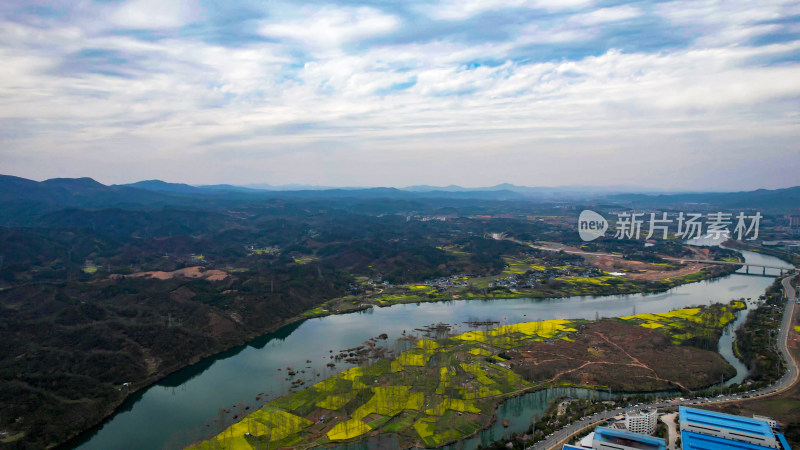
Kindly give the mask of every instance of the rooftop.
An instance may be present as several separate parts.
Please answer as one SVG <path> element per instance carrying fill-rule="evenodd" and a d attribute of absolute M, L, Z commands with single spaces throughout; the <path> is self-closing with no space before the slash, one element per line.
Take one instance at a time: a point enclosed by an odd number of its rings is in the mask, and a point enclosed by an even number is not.
<path fill-rule="evenodd" d="M 724 450 L 728 449 L 735 450 L 762 450 L 771 448 L 746 442 L 727 439 L 715 436 L 686 431 L 681 431 L 681 437 L 682 445 L 684 450 Z M 781 442 L 783 449 L 787 450 L 791 449 L 785 441 L 785 437 Z"/>
<path fill-rule="evenodd" d="M 791 447 L 788 442 L 784 435 L 781 433 L 775 433 L 778 438 L 783 450 L 791 450 Z"/>
<path fill-rule="evenodd" d="M 635 417 L 653 414 L 657 413 L 657 410 L 653 409 L 641 409 L 641 410 L 626 412 L 626 415 L 630 417 Z"/>
<path fill-rule="evenodd" d="M 684 421 L 701 425 L 712 426 L 770 438 L 775 437 L 769 425 L 764 421 L 744 417 L 680 406 L 680 422 Z"/>
<path fill-rule="evenodd" d="M 595 431 L 594 440 L 597 441 L 626 446 L 632 448 L 644 450 L 666 450 L 666 443 L 664 439 L 657 438 L 636 433 L 603 427 L 598 427 Z"/>

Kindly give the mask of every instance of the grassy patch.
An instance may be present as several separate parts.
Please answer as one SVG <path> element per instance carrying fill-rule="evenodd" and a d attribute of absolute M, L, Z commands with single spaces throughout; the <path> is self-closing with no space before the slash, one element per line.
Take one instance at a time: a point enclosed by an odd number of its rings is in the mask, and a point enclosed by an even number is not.
<path fill-rule="evenodd" d="M 479 342 L 497 347 L 508 349 L 519 346 L 528 341 L 535 339 L 552 339 L 565 333 L 575 332 L 577 330 L 568 326 L 575 321 L 560 319 L 523 323 L 502 326 L 488 331 L 478 330 L 466 332 L 456 337 L 456 339 Z"/>
<path fill-rule="evenodd" d="M 7 436 L 7 437 L 0 439 L 0 443 L 12 443 L 19 440 L 23 438 L 25 434 L 25 432 L 21 432 L 16 434 Z"/>
<path fill-rule="evenodd" d="M 726 325 L 735 319 L 735 311 L 746 308 L 742 301 L 735 301 L 727 305 L 716 305 L 706 308 L 684 308 L 664 313 L 648 314 L 642 314 L 620 317 L 619 319 L 631 322 L 647 328 L 661 330 L 671 335 L 674 343 L 680 343 L 696 337 L 708 337 L 716 334 Z"/>
<path fill-rule="evenodd" d="M 800 408 L 800 400 L 792 398 L 776 398 L 763 401 L 763 405 L 767 407 L 776 414 L 784 415 L 788 413 L 794 409 Z"/>
<path fill-rule="evenodd" d="M 358 419 L 353 419 L 336 424 L 326 435 L 331 441 L 338 440 L 348 440 L 362 435 L 372 429 L 370 426 Z"/>
<path fill-rule="evenodd" d="M 320 307 L 316 307 L 314 308 L 306 311 L 301 315 L 306 316 L 311 316 L 324 315 L 329 313 L 330 312 L 325 309 Z"/>
<path fill-rule="evenodd" d="M 407 429 L 413 426 L 415 420 L 416 414 L 410 411 L 407 411 L 391 419 L 389 423 L 383 427 L 383 431 L 394 433 L 402 431 Z"/>
<path fill-rule="evenodd" d="M 537 386 L 576 385 L 573 381 L 554 378 L 555 372 L 532 384 L 504 365 L 519 362 L 513 357 L 508 361 L 493 356 L 501 349 L 513 349 L 529 344 L 550 346 L 567 344 L 587 337 L 576 330 L 589 325 L 588 321 L 558 319 L 500 326 L 493 329 L 471 331 L 444 339 L 420 339 L 410 348 L 391 360 L 382 360 L 370 366 L 353 367 L 301 391 L 279 398 L 198 448 L 212 448 L 216 445 L 228 448 L 248 444 L 242 438 L 274 447 L 279 446 L 311 447 L 332 442 L 356 442 L 365 436 L 391 433 L 397 437 L 401 447 L 439 446 L 462 438 L 489 425 L 496 407 L 506 398 Z M 622 318 L 634 324 L 689 338 L 697 326 L 705 324 L 719 326 L 732 318 L 735 308 L 731 305 L 719 305 L 722 309 L 709 313 L 710 308 L 687 308 L 666 313 L 637 315 Z M 582 354 L 602 359 L 609 350 L 599 352 L 590 346 L 587 354 L 581 347 Z M 326 416 L 335 422 L 317 426 L 320 416 Z M 277 431 L 265 432 L 272 426 L 278 426 Z"/>
<path fill-rule="evenodd" d="M 319 259 L 319 258 L 312 256 L 305 256 L 301 257 L 298 257 L 293 259 L 296 264 L 298 264 L 302 265 L 310 263 Z"/>

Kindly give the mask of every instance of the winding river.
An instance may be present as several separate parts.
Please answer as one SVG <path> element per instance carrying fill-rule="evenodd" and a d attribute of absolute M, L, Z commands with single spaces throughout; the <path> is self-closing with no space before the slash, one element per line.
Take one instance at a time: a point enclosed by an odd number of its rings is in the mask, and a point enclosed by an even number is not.
<path fill-rule="evenodd" d="M 448 323 L 469 331 L 464 322 L 473 319 L 493 319 L 505 324 L 560 318 L 577 318 L 590 319 L 667 311 L 688 306 L 724 302 L 741 298 L 756 300 L 772 282 L 774 278 L 736 273 L 724 277 L 683 285 L 662 293 L 606 296 L 580 296 L 556 299 L 467 300 L 399 305 L 307 320 L 287 326 L 277 331 L 183 369 L 131 397 L 103 424 L 81 435 L 71 447 L 82 449 L 178 448 L 209 435 L 218 428 L 211 422 L 219 416 L 220 407 L 232 409 L 239 403 L 258 406 L 254 399 L 261 392 L 273 398 L 290 388 L 284 374 L 287 366 L 305 369 L 307 380 L 319 380 L 347 367 L 340 363 L 335 370 L 327 369 L 330 352 L 357 346 L 371 337 L 386 332 L 391 340 L 415 328 L 438 322 Z M 541 413 L 552 399 L 562 396 L 604 396 L 608 394 L 578 389 L 549 389 L 528 394 L 506 401 L 498 410 L 499 417 L 507 417 L 512 425 L 505 430 L 498 423 L 478 436 L 454 447 L 472 449 L 481 442 L 488 443 L 512 431 L 521 432 L 528 428 L 532 414 Z M 737 368 L 737 375 L 727 383 L 740 382 L 746 375 L 746 367 L 732 355 L 733 328 L 743 322 L 746 312 L 742 311 L 734 324 L 728 328 L 720 341 L 720 353 Z M 746 262 L 792 267 L 780 259 L 743 250 Z M 768 269 L 767 274 L 777 276 L 777 271 Z"/>

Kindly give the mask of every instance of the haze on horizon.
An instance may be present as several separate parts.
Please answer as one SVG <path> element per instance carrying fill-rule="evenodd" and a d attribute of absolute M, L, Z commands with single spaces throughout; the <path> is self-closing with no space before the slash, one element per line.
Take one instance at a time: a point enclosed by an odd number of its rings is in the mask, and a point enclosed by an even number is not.
<path fill-rule="evenodd" d="M 479 0 L 381 1 L 215 2 L 200 0 L 149 0 L 60 2 L 7 0 L 0 4 L 0 163 L 1 173 L 36 179 L 89 176 L 107 184 L 153 179 L 194 184 L 295 184 L 342 186 L 490 186 L 506 182 L 524 186 L 635 185 L 674 190 L 743 190 L 796 186 L 800 169 L 800 6 L 796 0 L 718 2 L 709 0 L 640 1 L 628 4 L 597 0 Z"/>

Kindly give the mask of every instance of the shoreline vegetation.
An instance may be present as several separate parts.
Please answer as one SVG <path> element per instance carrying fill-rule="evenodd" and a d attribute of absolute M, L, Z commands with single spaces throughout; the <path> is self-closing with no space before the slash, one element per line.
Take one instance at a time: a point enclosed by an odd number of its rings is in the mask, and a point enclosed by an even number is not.
<path fill-rule="evenodd" d="M 695 263 L 680 265 L 680 258 L 733 261 L 734 250 L 689 247 L 674 236 L 661 240 L 601 238 L 588 243 L 581 241 L 574 227 L 579 205 L 513 199 L 500 192 L 457 194 L 414 194 L 385 190 L 273 193 L 206 191 L 159 182 L 133 186 L 106 186 L 88 178 L 35 181 L 1 175 L 4 198 L 0 238 L 0 319 L 4 345 L 0 349 L 0 448 L 42 448 L 81 443 L 118 411 L 133 404 L 146 388 L 189 366 L 199 369 L 259 338 L 290 333 L 303 319 L 393 304 L 467 299 L 546 298 L 661 292 L 678 285 L 721 276 L 735 269 Z M 763 232 L 781 238 L 774 221 L 765 220 Z M 598 252 L 596 258 L 573 254 L 577 248 L 584 254 Z"/>
<path fill-rule="evenodd" d="M 396 439 L 402 447 L 417 446 L 437 447 L 471 436 L 493 423 L 495 410 L 502 401 L 521 394 L 551 387 L 579 387 L 619 391 L 642 391 L 643 378 L 648 391 L 702 389 L 736 373 L 718 353 L 703 348 L 708 340 L 716 343 L 723 328 L 735 318 L 734 312 L 746 307 L 742 301 L 734 301 L 727 305 L 717 304 L 656 314 L 644 314 L 597 321 L 559 319 L 483 328 L 459 334 L 448 334 L 449 326 L 442 324 L 431 325 L 421 336 L 404 336 L 405 350 L 392 358 L 379 358 L 368 365 L 353 367 L 307 388 L 276 399 L 226 429 L 224 421 L 216 422 L 223 430 L 219 435 L 191 447 L 198 449 L 231 448 L 307 448 L 355 442 L 366 437 Z M 682 370 L 669 363 L 677 358 L 687 362 Z M 606 369 L 611 366 L 622 375 L 609 377 Z M 547 353 L 547 359 L 537 357 L 537 352 Z"/>
<path fill-rule="evenodd" d="M 369 295 L 338 297 L 303 313 L 301 318 L 313 318 L 358 311 L 375 306 L 384 307 L 400 304 L 465 300 L 529 298 L 564 298 L 576 296 L 606 296 L 664 292 L 678 286 L 733 274 L 740 266 L 719 265 L 701 269 L 697 272 L 672 278 L 645 281 L 629 279 L 621 276 L 576 277 L 564 277 L 539 287 L 511 290 L 507 288 L 476 288 L 471 286 L 438 290 L 433 286 L 425 285 L 406 285 L 396 286 L 386 289 L 379 289 L 380 293 Z"/>
<path fill-rule="evenodd" d="M 130 384 L 123 396 L 108 404 L 99 421 L 71 434 L 64 442 L 68 444 L 80 439 L 84 435 L 102 427 L 129 398 L 153 386 L 168 376 L 205 359 L 210 358 L 246 344 L 256 338 L 276 332 L 285 327 L 308 319 L 355 312 L 375 307 L 386 307 L 398 304 L 463 300 L 479 300 L 484 299 L 499 300 L 511 298 L 563 298 L 575 295 L 590 295 L 605 296 L 634 294 L 646 292 L 659 293 L 677 286 L 729 275 L 735 271 L 739 266 L 724 266 L 713 266 L 692 274 L 656 281 L 643 281 L 622 279 L 623 283 L 610 283 L 602 293 L 587 292 L 586 289 L 596 289 L 600 286 L 592 280 L 577 285 L 564 283 L 565 288 L 556 296 L 553 291 L 545 291 L 541 289 L 522 289 L 515 292 L 505 289 L 485 290 L 487 296 L 480 295 L 469 289 L 463 289 L 463 295 L 453 293 L 449 291 L 442 292 L 432 291 L 393 298 L 372 301 L 363 299 L 355 300 L 347 297 L 335 298 L 294 316 L 283 320 L 217 351 L 196 355 L 186 365 L 176 366 L 173 370 L 161 372 L 158 376 Z M 566 289 L 575 289 L 575 294 L 571 293 Z"/>
<path fill-rule="evenodd" d="M 780 248 L 749 244 L 745 242 L 736 240 L 730 240 L 723 243 L 727 248 L 741 249 L 779 258 L 788 262 L 796 266 L 800 265 L 800 256 L 791 252 Z"/>
<path fill-rule="evenodd" d="M 90 330 L 81 340 L 92 348 L 119 348 L 119 338 L 168 343 L 154 356 L 151 348 L 131 348 L 123 366 L 114 362 L 115 374 L 98 374 L 98 382 L 87 388 L 72 387 L 74 383 L 60 384 L 59 390 L 72 389 L 66 394 L 84 399 L 82 404 L 70 404 L 71 413 L 58 412 L 64 395 L 38 391 L 38 405 L 26 403 L 24 414 L 32 419 L 26 423 L 52 428 L 54 434 L 42 433 L 38 436 L 50 445 L 64 444 L 72 445 L 110 420 L 127 399 L 152 386 L 173 373 L 305 319 L 401 303 L 434 302 L 466 299 L 539 298 L 556 298 L 577 295 L 614 295 L 665 291 L 674 286 L 726 275 L 737 266 L 713 266 L 688 275 L 654 281 L 632 280 L 599 272 L 581 276 L 589 268 L 562 263 L 556 258 L 542 267 L 539 260 L 526 260 L 525 256 L 503 257 L 495 275 L 470 278 L 467 285 L 443 289 L 421 284 L 370 286 L 366 277 L 356 277 L 358 295 L 341 297 L 317 304 L 305 296 L 315 290 L 329 295 L 339 275 L 322 269 L 322 277 L 300 276 L 311 281 L 313 285 L 293 287 L 287 292 L 291 297 L 306 298 L 290 307 L 291 316 L 282 318 L 266 309 L 267 304 L 225 317 L 218 309 L 241 308 L 240 302 L 230 298 L 243 294 L 244 282 L 235 280 L 240 274 L 234 271 L 223 281 L 205 280 L 208 269 L 199 271 L 196 278 L 167 277 L 163 279 L 126 277 L 118 279 L 99 272 L 89 275 L 99 281 L 32 284 L 13 287 L 15 294 L 11 307 L 27 298 L 52 298 L 40 305 L 75 303 L 78 298 L 101 295 L 100 303 L 83 302 L 78 306 L 68 306 L 71 316 L 59 316 L 55 321 L 78 320 L 77 330 Z M 493 279 L 528 276 L 533 273 L 545 277 L 532 289 L 489 286 Z M 180 307 L 179 316 L 202 318 L 211 328 L 210 333 L 186 328 L 192 322 L 169 320 L 177 314 L 170 304 Z M 145 305 L 149 306 L 150 328 L 141 328 L 126 318 Z M 319 275 L 319 268 L 303 263 L 282 275 L 286 284 L 295 272 Z M 12 379 L 8 402 L 31 388 Z M 122 334 L 113 340 L 105 330 L 113 323 Z M 272 280 L 261 280 L 271 298 Z M 14 432 L 15 441 L 28 441 L 27 435 Z M 98 391 L 92 397 L 71 391 Z M 94 351 L 85 350 L 95 358 L 105 356 Z M 493 245 L 507 246 L 511 243 L 489 241 Z M 275 322 L 263 327 L 264 319 L 271 318 Z M 241 284 L 238 292 L 227 286 Z M 39 353 L 25 352 L 34 359 Z M 120 310 L 109 315 L 108 308 Z M 459 257 L 458 250 L 447 250 Z M 139 304 L 144 294 L 146 304 Z M 121 323 L 113 315 L 121 316 Z M 219 294 L 219 289 L 230 289 Z M 99 319 L 96 324 L 87 322 Z"/>
<path fill-rule="evenodd" d="M 459 289 L 464 295 L 454 294 L 452 290 L 440 292 L 426 288 L 427 292 L 394 297 L 387 295 L 381 299 L 371 300 L 361 299 L 357 302 L 350 298 L 344 297 L 334 299 L 266 328 L 263 333 L 256 334 L 220 351 L 195 357 L 190 363 L 176 368 L 160 377 L 144 381 L 131 388 L 125 397 L 114 403 L 113 408 L 109 408 L 101 421 L 71 436 L 69 440 L 79 439 L 81 435 L 98 428 L 113 417 L 114 413 L 129 397 L 149 388 L 171 374 L 204 360 L 247 343 L 254 339 L 277 331 L 284 327 L 309 319 L 338 314 L 345 314 L 360 311 L 374 307 L 388 307 L 395 304 L 440 302 L 460 300 L 479 300 L 483 299 L 498 300 L 514 298 L 563 298 L 575 295 L 587 295 L 606 296 L 636 294 L 646 292 L 658 293 L 666 291 L 674 287 L 728 275 L 736 271 L 738 266 L 726 266 L 709 267 L 695 273 L 657 281 L 649 281 L 631 280 L 620 277 L 611 278 L 622 282 L 605 284 L 603 293 L 593 293 L 591 289 L 597 289 L 602 285 L 589 278 L 582 282 L 575 283 L 563 282 L 561 291 L 537 289 L 520 289 L 515 292 L 501 288 L 485 290 L 486 296 L 469 289 Z M 589 387 L 587 386 L 570 385 L 570 387 Z M 575 293 L 570 293 L 573 288 Z"/>
<path fill-rule="evenodd" d="M 744 392 L 770 385 L 784 375 L 785 367 L 777 350 L 771 343 L 772 336 L 771 332 L 781 324 L 785 301 L 779 277 L 758 300 L 763 301 L 759 309 L 749 311 L 746 320 L 736 332 L 737 338 L 733 343 L 733 350 L 736 357 L 744 362 L 748 369 L 748 375 L 745 383 L 726 386 L 715 385 L 703 391 L 694 391 L 695 397 L 713 397 L 725 392 L 729 393 Z M 800 444 L 800 422 L 797 418 L 800 410 L 800 386 L 796 385 L 776 397 L 769 396 L 719 404 L 709 404 L 704 407 L 731 414 L 745 416 L 756 414 L 769 416 L 777 420 L 793 448 Z M 564 399 L 570 408 L 575 407 L 576 411 L 572 414 L 561 414 L 555 409 L 556 404 L 551 405 L 542 417 L 525 432 L 505 437 L 484 447 L 488 449 L 506 449 L 505 445 L 510 443 L 516 448 L 525 448 L 564 425 L 575 421 L 583 417 L 602 410 L 612 402 L 571 400 Z M 799 349 L 795 347 L 791 349 L 796 355 Z M 643 397 L 634 401 L 644 401 Z"/>
<path fill-rule="evenodd" d="M 595 321 L 558 319 L 479 329 L 455 335 L 448 335 L 449 325 L 437 324 L 427 328 L 422 336 L 409 335 L 402 338 L 406 349 L 393 358 L 380 358 L 368 365 L 353 367 L 305 389 L 276 399 L 226 429 L 224 421 L 216 422 L 223 432 L 190 448 L 201 449 L 228 448 L 306 448 L 356 442 L 366 437 L 396 439 L 402 447 L 417 446 L 438 447 L 473 435 L 493 423 L 495 410 L 506 399 L 529 392 L 552 387 L 578 387 L 620 391 L 642 391 L 642 378 L 648 380 L 645 391 L 684 390 L 700 389 L 715 383 L 722 377 L 730 378 L 736 372 L 718 353 L 701 348 L 707 339 L 716 343 L 723 328 L 735 318 L 734 312 L 746 307 L 742 301 L 734 301 L 727 305 L 717 304 L 656 314 L 645 314 Z M 612 366 L 623 375 L 609 377 L 606 369 Z M 677 359 L 687 362 L 681 371 L 670 362 Z M 535 352 L 546 352 L 549 356 L 543 364 Z"/>
<path fill-rule="evenodd" d="M 768 288 L 765 294 L 764 306 L 749 314 L 747 320 L 737 332 L 737 343 L 743 360 L 750 369 L 754 387 L 768 385 L 783 376 L 785 372 L 785 364 L 772 342 L 772 331 L 780 325 L 786 303 L 780 283 L 776 282 Z M 712 409 L 722 412 L 740 415 L 758 414 L 773 417 L 781 427 L 792 448 L 800 448 L 800 383 L 796 383 L 780 394 L 719 405 L 709 405 Z M 800 355 L 800 346 L 795 338 L 790 334 L 789 350 L 797 360 Z M 796 315 L 792 325 L 795 332 L 800 331 L 800 318 Z M 795 285 L 800 278 L 795 275 Z"/>

